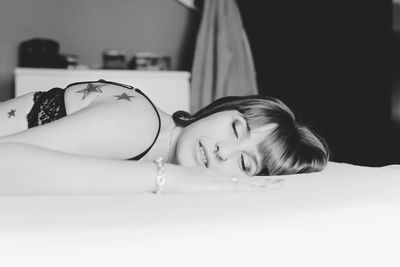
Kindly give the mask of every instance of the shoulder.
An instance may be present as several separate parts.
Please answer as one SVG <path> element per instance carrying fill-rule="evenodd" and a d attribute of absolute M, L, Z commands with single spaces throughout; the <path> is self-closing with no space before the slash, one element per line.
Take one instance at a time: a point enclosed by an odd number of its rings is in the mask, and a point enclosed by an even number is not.
<path fill-rule="evenodd" d="M 78 83 L 67 87 L 65 93 L 65 102 L 66 110 L 68 115 L 91 105 L 102 103 L 117 104 L 121 106 L 129 107 L 133 108 L 138 107 L 150 110 L 154 112 L 154 109 L 149 98 L 139 90 L 131 88 L 127 88 L 114 84 L 98 82 L 88 82 L 86 83 Z"/>
<path fill-rule="evenodd" d="M 88 89 L 88 85 L 81 84 L 67 88 L 65 94 L 66 109 L 68 115 L 77 116 L 74 114 L 84 114 L 85 120 L 89 123 L 88 118 L 94 125 L 103 125 L 98 129 L 97 133 L 101 135 L 106 135 L 111 138 L 119 144 L 124 145 L 120 149 L 130 151 L 134 155 L 146 149 L 156 138 L 160 130 L 160 118 L 157 109 L 146 95 L 139 91 L 115 85 L 109 84 L 99 87 L 95 86 L 104 84 L 95 84 L 93 89 Z"/>

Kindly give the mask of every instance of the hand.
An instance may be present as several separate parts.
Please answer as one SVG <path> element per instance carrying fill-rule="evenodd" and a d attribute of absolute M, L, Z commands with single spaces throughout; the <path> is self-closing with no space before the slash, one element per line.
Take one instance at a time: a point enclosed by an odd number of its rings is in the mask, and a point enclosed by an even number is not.
<path fill-rule="evenodd" d="M 270 179 L 270 177 L 260 176 L 256 176 L 252 177 L 248 176 L 233 176 L 207 169 L 199 168 L 191 168 L 173 165 L 168 165 L 166 168 L 166 182 L 164 188 L 164 193 L 182 193 L 205 192 L 239 192 L 264 191 L 269 188 L 270 188 L 271 184 L 275 184 L 276 179 Z"/>

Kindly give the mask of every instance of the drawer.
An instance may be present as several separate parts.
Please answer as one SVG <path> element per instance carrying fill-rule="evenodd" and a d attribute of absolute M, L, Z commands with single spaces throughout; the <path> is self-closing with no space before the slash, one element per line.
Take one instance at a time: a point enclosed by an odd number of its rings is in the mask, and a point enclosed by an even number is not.
<path fill-rule="evenodd" d="M 124 70 L 79 70 L 57 69 L 15 68 L 15 97 L 20 96 L 35 91 L 46 91 L 54 87 L 64 88 L 69 84 L 80 81 L 89 81 L 103 79 L 131 85 L 140 89 L 152 100 L 155 105 L 166 112 L 171 114 L 178 110 L 182 110 L 189 111 L 190 105 L 190 73 L 183 71 L 146 71 Z"/>

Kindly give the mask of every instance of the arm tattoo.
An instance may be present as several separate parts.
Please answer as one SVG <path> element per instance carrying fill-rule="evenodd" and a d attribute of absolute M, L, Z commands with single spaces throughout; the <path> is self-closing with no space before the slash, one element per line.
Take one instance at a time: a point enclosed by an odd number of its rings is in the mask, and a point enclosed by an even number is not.
<path fill-rule="evenodd" d="M 11 109 L 8 113 L 8 118 L 13 117 L 15 117 L 15 114 L 16 110 L 15 109 Z"/>
<path fill-rule="evenodd" d="M 126 100 L 131 102 L 131 99 L 129 98 L 134 98 L 134 96 L 127 95 L 126 93 L 122 93 L 121 95 L 115 95 L 113 96 L 118 98 L 116 99 L 117 101 L 120 100 Z"/>
<path fill-rule="evenodd" d="M 86 98 L 86 97 L 92 93 L 103 93 L 103 90 L 102 92 L 101 87 L 108 85 L 106 84 L 95 85 L 94 83 L 88 83 L 87 87 L 85 89 L 75 92 L 78 93 L 82 93 L 84 94 L 82 98 L 82 100 Z"/>

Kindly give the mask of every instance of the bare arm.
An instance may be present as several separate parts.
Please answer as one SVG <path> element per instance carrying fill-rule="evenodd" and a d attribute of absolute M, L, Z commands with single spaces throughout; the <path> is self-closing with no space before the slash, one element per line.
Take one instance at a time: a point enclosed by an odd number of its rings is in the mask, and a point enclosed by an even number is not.
<path fill-rule="evenodd" d="M 0 138 L 0 144 L 5 143 L 20 143 L 29 144 L 53 150 L 70 153 L 110 158 L 125 159 L 133 157 L 145 150 L 153 141 L 156 135 L 158 128 L 158 120 L 153 108 L 147 100 L 138 95 L 131 101 L 116 101 L 115 99 L 94 103 L 68 116 L 44 125 L 37 127 L 31 128 L 21 132 Z"/>
<path fill-rule="evenodd" d="M 156 188 L 155 180 L 157 173 L 155 166 L 152 162 L 137 162 L 118 160 L 105 159 L 85 156 L 81 156 L 49 150 L 29 145 L 21 144 L 9 143 L 0 145 L 0 162 L 1 167 L 0 186 L 0 194 L 102 194 L 109 193 L 128 194 L 150 192 Z"/>
<path fill-rule="evenodd" d="M 0 194 L 134 194 L 155 191 L 157 171 L 154 163 L 143 161 L 129 161 L 97 158 L 64 153 L 41 148 L 30 145 L 13 143 L 0 144 Z M 239 177 L 239 182 L 232 182 L 232 177 L 210 171 L 206 169 L 196 169 L 167 164 L 166 169 L 166 180 L 165 193 L 200 192 L 245 191 L 264 190 L 264 182 L 259 179 Z"/>

